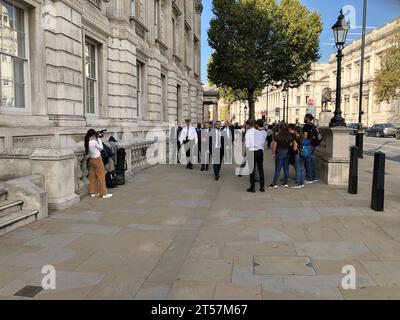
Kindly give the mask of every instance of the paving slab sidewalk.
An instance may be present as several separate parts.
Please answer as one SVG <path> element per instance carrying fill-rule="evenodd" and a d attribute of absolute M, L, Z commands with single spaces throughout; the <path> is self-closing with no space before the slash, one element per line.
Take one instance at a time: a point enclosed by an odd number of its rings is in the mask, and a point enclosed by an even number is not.
<path fill-rule="evenodd" d="M 201 173 L 197 165 L 192 172 L 179 165 L 159 165 L 142 172 L 124 186 L 113 189 L 114 197 L 107 200 L 86 197 L 77 205 L 0 237 L 0 299 L 377 299 L 400 299 L 400 207 L 399 186 L 400 167 L 398 162 L 386 161 L 386 212 L 375 212 L 369 209 L 372 178 L 373 159 L 367 155 L 360 163 L 359 195 L 348 195 L 346 187 L 328 186 L 320 182 L 301 189 L 280 189 L 252 194 L 245 192 L 249 183 L 248 177 L 235 177 L 233 166 L 223 165 L 220 181 L 214 181 L 211 171 Z M 53 265 L 56 270 L 56 290 L 42 290 L 32 298 L 15 297 L 15 294 L 27 285 L 40 286 L 43 276 L 41 272 L 44 265 Z M 350 264 L 356 269 L 356 290 L 342 289 L 342 267 Z M 265 158 L 266 181 L 270 183 L 272 176 L 272 162 L 268 151 Z"/>

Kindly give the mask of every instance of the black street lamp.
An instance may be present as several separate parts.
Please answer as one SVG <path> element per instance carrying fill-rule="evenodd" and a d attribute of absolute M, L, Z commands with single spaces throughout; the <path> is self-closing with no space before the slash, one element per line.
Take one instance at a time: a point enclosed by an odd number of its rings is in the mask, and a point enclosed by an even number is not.
<path fill-rule="evenodd" d="M 356 135 L 356 145 L 359 151 L 359 158 L 363 158 L 363 130 L 362 125 L 363 105 L 363 94 L 364 68 L 365 50 L 366 24 L 367 4 L 367 0 L 363 0 L 363 14 L 362 37 L 361 52 L 360 71 L 360 75 L 359 98 L 359 108 L 358 129 Z"/>
<path fill-rule="evenodd" d="M 345 21 L 345 17 L 342 10 L 341 10 L 337 21 L 332 28 L 334 35 L 336 47 L 338 49 L 337 58 L 337 70 L 336 95 L 336 99 L 334 115 L 330 122 L 329 127 L 342 127 L 346 126 L 345 119 L 340 115 L 342 114 L 341 107 L 341 63 L 343 55 L 342 51 L 345 46 L 346 39 L 348 31 L 350 27 L 348 23 Z"/>
<path fill-rule="evenodd" d="M 288 84 L 286 81 L 283 85 L 283 90 L 282 88 L 283 96 L 283 121 L 285 122 L 289 119 L 286 119 L 286 98 L 288 101 L 288 97 L 286 97 L 288 90 Z"/>

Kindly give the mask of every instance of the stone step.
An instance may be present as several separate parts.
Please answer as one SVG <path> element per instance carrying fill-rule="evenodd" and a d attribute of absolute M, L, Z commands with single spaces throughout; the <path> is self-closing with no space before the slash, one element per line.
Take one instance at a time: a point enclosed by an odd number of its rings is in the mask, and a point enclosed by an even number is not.
<path fill-rule="evenodd" d="M 22 210 L 23 202 L 22 200 L 2 200 L 4 201 L 0 201 L 0 217 L 7 215 L 7 214 L 17 212 Z"/>
<path fill-rule="evenodd" d="M 0 201 L 7 200 L 7 196 L 8 192 L 6 190 L 2 189 L 0 189 Z"/>
<path fill-rule="evenodd" d="M 6 233 L 16 229 L 32 222 L 36 220 L 38 214 L 38 210 L 21 210 L 21 211 L 10 213 L 4 216 L 0 217 L 0 236 Z"/>

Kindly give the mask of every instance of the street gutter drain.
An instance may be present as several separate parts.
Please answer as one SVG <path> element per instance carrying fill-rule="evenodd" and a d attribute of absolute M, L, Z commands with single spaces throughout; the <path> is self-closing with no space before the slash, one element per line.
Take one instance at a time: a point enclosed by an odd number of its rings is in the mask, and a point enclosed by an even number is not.
<path fill-rule="evenodd" d="M 35 296 L 41 291 L 43 290 L 43 288 L 39 286 L 35 286 L 27 285 L 16 293 L 15 292 L 14 296 L 28 297 L 31 298 Z"/>

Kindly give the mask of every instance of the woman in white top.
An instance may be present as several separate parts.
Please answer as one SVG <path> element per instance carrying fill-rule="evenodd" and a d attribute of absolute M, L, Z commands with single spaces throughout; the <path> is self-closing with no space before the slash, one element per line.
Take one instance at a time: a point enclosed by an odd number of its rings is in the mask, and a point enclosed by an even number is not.
<path fill-rule="evenodd" d="M 101 150 L 103 150 L 103 145 L 101 139 L 102 135 L 97 132 L 93 129 L 89 129 L 85 137 L 85 148 L 86 154 L 89 158 L 88 164 L 89 168 L 89 192 L 92 197 L 100 196 L 103 198 L 109 198 L 113 196 L 107 192 L 105 180 L 105 170 L 103 162 L 101 155 Z"/>

